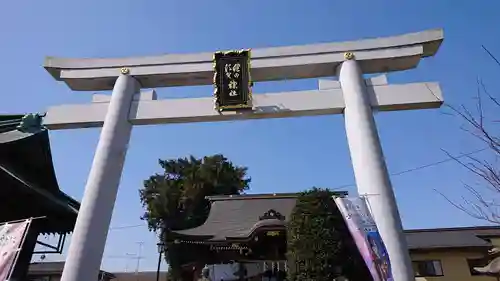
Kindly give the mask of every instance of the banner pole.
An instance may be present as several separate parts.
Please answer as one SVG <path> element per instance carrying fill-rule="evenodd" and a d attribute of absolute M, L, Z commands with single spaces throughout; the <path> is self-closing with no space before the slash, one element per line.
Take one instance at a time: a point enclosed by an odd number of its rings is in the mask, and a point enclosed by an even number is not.
<path fill-rule="evenodd" d="M 358 196 L 364 199 L 362 200 L 364 200 L 373 219 L 374 221 L 372 207 L 370 203 L 369 198 L 371 196 L 376 196 L 380 194 L 369 194 L 365 193 Z M 375 223 L 376 225 L 376 222 Z"/>
<path fill-rule="evenodd" d="M 34 217 L 26 218 L 15 220 L 4 222 L 0 222 L 0 226 L 4 225 L 5 224 L 10 224 L 14 223 L 23 222 L 29 220 L 31 221 L 37 219 L 44 219 L 48 217 L 46 216 L 37 216 L 39 217 Z"/>

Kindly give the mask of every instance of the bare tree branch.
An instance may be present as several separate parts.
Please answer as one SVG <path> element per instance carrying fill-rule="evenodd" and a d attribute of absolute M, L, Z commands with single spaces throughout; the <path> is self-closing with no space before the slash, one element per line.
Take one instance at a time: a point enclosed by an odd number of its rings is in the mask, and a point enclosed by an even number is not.
<path fill-rule="evenodd" d="M 496 63 L 499 67 L 500 65 L 500 61 L 483 45 L 482 46 L 482 47 L 487 53 Z"/>
<path fill-rule="evenodd" d="M 473 186 L 467 183 L 463 183 L 464 188 L 469 195 L 468 197 L 462 196 L 460 204 L 450 199 L 444 194 L 436 190 L 440 194 L 453 206 L 474 218 L 484 220 L 496 224 L 500 224 L 500 204 L 498 201 L 500 198 L 500 136 L 498 128 L 493 127 L 495 124 L 500 122 L 500 117 L 496 115 L 497 119 L 492 119 L 486 114 L 488 109 L 498 114 L 500 107 L 500 100 L 489 92 L 481 79 L 477 77 L 477 92 L 475 98 L 476 103 L 473 111 L 463 105 L 458 107 L 447 105 L 453 114 L 457 116 L 465 122 L 461 129 L 486 144 L 490 153 L 488 157 L 494 160 L 488 160 L 469 155 L 457 157 L 445 151 L 448 156 L 455 161 L 480 180 L 480 183 Z M 500 67 L 500 62 L 484 45 L 483 48 L 496 64 Z"/>

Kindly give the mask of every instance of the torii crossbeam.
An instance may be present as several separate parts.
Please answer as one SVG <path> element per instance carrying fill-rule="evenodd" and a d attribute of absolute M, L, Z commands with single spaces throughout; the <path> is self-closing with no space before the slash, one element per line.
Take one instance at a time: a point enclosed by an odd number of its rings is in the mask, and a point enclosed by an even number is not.
<path fill-rule="evenodd" d="M 118 59 L 64 59 L 50 57 L 46 59 L 45 68 L 56 80 L 63 81 L 74 91 L 97 91 L 114 89 L 111 96 L 97 94 L 89 104 L 55 106 L 48 109 L 44 124 L 51 129 L 73 129 L 93 127 L 103 127 L 87 183 L 83 200 L 68 254 L 62 281 L 90 280 L 97 276 L 110 223 L 132 127 L 138 125 L 200 122 L 338 114 L 344 114 L 346 131 L 358 191 L 360 195 L 367 195 L 373 215 L 390 256 L 394 280 L 401 281 L 415 280 L 399 214 L 373 116 L 373 111 L 389 111 L 415 109 L 438 108 L 444 103 L 438 83 L 421 83 L 390 85 L 384 75 L 364 80 L 363 74 L 407 70 L 417 66 L 421 58 L 435 55 L 443 39 L 442 29 L 421 32 L 386 38 L 367 39 L 358 41 L 260 49 L 252 50 L 251 71 L 253 81 L 312 78 L 337 76 L 339 81 L 319 80 L 319 90 L 266 94 L 253 94 L 253 108 L 242 111 L 219 111 L 214 109 L 213 98 L 197 98 L 157 100 L 154 90 L 140 93 L 140 89 L 175 86 L 208 85 L 213 83 L 212 53 L 190 54 Z"/>
<path fill-rule="evenodd" d="M 254 95 L 253 102 L 254 106 L 252 111 L 242 112 L 218 112 L 213 105 L 213 98 L 190 98 L 157 100 L 155 90 L 139 93 L 135 97 L 127 118 L 132 125 L 143 125 L 177 123 L 226 121 L 231 120 L 292 117 L 337 114 L 343 113 L 345 106 L 342 90 L 338 81 L 320 80 L 319 90 L 299 91 L 291 92 Z M 398 85 L 388 85 L 385 75 L 367 80 L 367 89 L 371 98 L 370 104 L 375 110 L 382 111 L 434 108 L 440 107 L 443 101 L 438 83 L 417 83 Z M 111 96 L 95 94 L 90 104 L 61 105 L 49 108 L 43 124 L 52 130 L 102 127 L 107 113 Z"/>

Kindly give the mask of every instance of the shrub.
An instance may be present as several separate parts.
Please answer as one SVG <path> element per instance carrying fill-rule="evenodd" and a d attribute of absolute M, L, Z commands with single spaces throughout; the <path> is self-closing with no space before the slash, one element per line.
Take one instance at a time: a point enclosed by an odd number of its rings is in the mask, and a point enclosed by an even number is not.
<path fill-rule="evenodd" d="M 314 188 L 300 194 L 290 219 L 287 229 L 287 256 L 289 268 L 288 275 L 288 281 L 331 281 L 335 278 L 342 275 L 351 280 L 371 280 L 370 275 L 358 251 L 343 219 L 333 199 L 335 193 L 327 189 Z"/>

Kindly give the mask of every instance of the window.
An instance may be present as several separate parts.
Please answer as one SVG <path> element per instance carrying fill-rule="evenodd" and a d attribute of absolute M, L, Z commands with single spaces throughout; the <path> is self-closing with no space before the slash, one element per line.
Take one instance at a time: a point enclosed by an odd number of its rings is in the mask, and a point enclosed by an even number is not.
<path fill-rule="evenodd" d="M 470 273 L 472 276 L 483 275 L 483 273 L 480 273 L 474 270 L 474 267 L 483 267 L 487 265 L 488 263 L 488 261 L 487 260 L 483 258 L 478 258 L 480 259 L 467 259 L 468 266 L 470 271 Z"/>
<path fill-rule="evenodd" d="M 413 265 L 413 269 L 416 277 L 422 277 L 439 276 L 443 276 L 443 272 L 441 264 L 441 261 L 437 260 L 425 260 L 423 261 L 413 261 L 412 263 Z"/>

